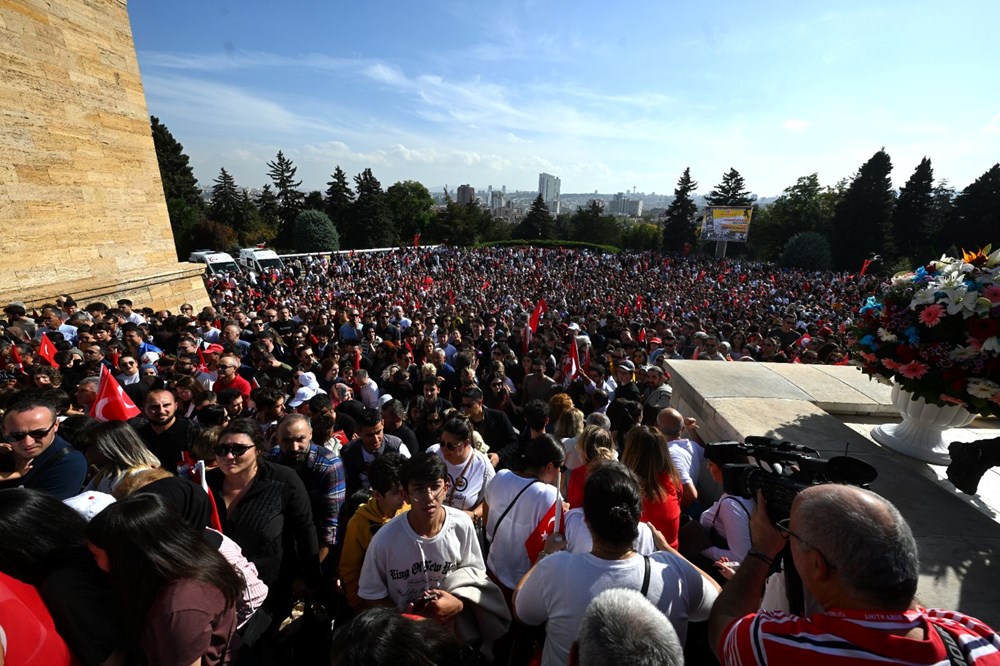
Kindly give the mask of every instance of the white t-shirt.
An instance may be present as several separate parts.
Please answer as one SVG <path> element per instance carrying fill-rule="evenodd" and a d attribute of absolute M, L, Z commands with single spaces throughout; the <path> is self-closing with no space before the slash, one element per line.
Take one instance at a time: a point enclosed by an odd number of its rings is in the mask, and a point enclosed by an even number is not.
<path fill-rule="evenodd" d="M 519 476 L 510 470 L 501 470 L 486 488 L 486 496 L 489 512 L 485 531 L 491 545 L 488 560 L 489 569 L 507 588 L 514 588 L 531 566 L 525 546 L 526 541 L 558 498 L 557 489 L 550 485 Z M 497 528 L 497 522 L 511 504 L 514 499 L 528 484 L 532 484 L 518 499 Z"/>
<path fill-rule="evenodd" d="M 678 470 L 682 484 L 691 483 L 697 485 L 703 460 L 703 450 L 700 445 L 687 439 L 678 439 L 669 442 L 669 452 L 674 463 Z"/>
<path fill-rule="evenodd" d="M 728 549 L 712 546 L 700 552 L 713 561 L 725 556 L 731 561 L 742 562 L 751 548 L 750 531 L 750 518 L 756 506 L 756 500 L 733 496 L 725 493 L 718 501 L 701 514 L 700 523 L 707 534 L 714 526 L 715 531 L 727 541 Z"/>
<path fill-rule="evenodd" d="M 565 525 L 566 551 L 572 553 L 589 553 L 593 547 L 592 536 L 586 525 L 583 508 L 574 508 L 565 514 Z M 636 552 L 647 555 L 652 554 L 656 549 L 652 533 L 647 523 L 639 521 L 638 526 L 639 534 L 633 545 Z"/>
<path fill-rule="evenodd" d="M 538 625 L 546 621 L 546 637 L 542 658 L 542 666 L 561 666 L 567 663 L 570 647 L 577 637 L 583 617 L 590 602 L 604 590 L 615 588 L 641 590 L 644 573 L 644 558 L 638 554 L 623 560 L 604 560 L 587 553 L 555 553 L 539 562 L 518 593 L 515 605 L 517 617 L 528 625 Z M 705 621 L 718 594 L 715 589 L 689 562 L 667 552 L 659 551 L 650 556 L 651 574 L 646 596 L 671 622 L 682 644 L 685 642 L 688 621 Z"/>
<path fill-rule="evenodd" d="M 481 552 L 472 521 L 465 513 L 449 507 L 443 507 L 446 512 L 445 522 L 440 532 L 432 537 L 420 537 L 409 525 L 407 513 L 403 513 L 389 521 L 376 532 L 366 553 L 359 581 L 359 597 L 369 600 L 379 600 L 387 597 L 402 611 L 408 603 L 420 598 L 424 591 L 440 588 L 444 579 L 451 571 L 460 566 L 473 566 L 485 571 Z"/>
<path fill-rule="evenodd" d="M 453 492 L 449 489 L 446 499 L 446 503 L 453 508 L 471 511 L 484 496 L 486 487 L 496 474 L 495 470 L 486 456 L 478 451 L 471 447 L 469 451 L 472 458 L 470 463 L 468 457 L 464 463 L 453 465 L 445 459 L 439 443 L 428 447 L 427 452 L 436 454 L 445 462 Z M 450 494 L 451 500 L 447 501 Z"/>

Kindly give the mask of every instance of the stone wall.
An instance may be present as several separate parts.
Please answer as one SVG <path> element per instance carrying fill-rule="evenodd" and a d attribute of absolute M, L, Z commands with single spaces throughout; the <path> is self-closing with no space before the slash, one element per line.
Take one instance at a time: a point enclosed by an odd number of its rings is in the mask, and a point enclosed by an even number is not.
<path fill-rule="evenodd" d="M 152 139 L 146 105 L 125 2 L 121 0 L 0 0 L 0 257 L 0 300 L 40 301 L 65 292 L 83 301 L 82 292 L 103 293 L 102 300 L 139 292 L 154 300 L 135 298 L 137 304 L 176 309 L 178 295 L 197 304 L 208 304 L 204 288 L 191 276 L 198 273 L 195 266 L 177 262 Z"/>

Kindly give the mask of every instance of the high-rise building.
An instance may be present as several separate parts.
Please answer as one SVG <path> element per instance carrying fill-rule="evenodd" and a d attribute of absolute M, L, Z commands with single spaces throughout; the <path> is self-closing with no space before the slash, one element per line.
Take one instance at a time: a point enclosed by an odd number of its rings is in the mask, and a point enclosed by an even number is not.
<path fill-rule="evenodd" d="M 549 211 L 554 215 L 558 215 L 560 211 L 560 203 L 559 199 L 561 182 L 559 178 L 543 172 L 539 176 L 539 183 L 538 190 L 542 197 Z"/>
<path fill-rule="evenodd" d="M 641 217 L 643 208 L 643 200 L 636 198 L 630 198 L 626 192 L 619 192 L 613 196 L 612 200 L 608 202 L 606 210 L 610 215 L 624 217 Z"/>
<path fill-rule="evenodd" d="M 461 205 L 470 204 L 476 201 L 475 190 L 472 186 L 465 184 L 458 187 L 456 198 L 457 203 Z"/>

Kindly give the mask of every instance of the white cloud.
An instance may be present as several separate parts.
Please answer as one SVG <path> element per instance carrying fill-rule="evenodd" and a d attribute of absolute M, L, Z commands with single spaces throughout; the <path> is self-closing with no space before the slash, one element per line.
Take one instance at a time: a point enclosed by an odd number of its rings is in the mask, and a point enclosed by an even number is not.
<path fill-rule="evenodd" d="M 982 131 L 987 134 L 1000 134 L 1000 114 L 996 114 L 991 120 L 983 129 Z"/>

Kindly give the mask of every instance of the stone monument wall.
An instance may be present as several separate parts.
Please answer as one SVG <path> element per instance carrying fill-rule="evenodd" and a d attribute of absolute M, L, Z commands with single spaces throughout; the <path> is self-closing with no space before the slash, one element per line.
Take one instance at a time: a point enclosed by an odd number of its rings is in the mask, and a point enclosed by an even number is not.
<path fill-rule="evenodd" d="M 50 300 L 58 293 L 70 293 L 81 303 L 127 296 L 140 305 L 176 310 L 186 300 L 201 306 L 209 302 L 201 280 L 202 266 L 177 262 L 126 5 L 123 0 L 0 0 L 0 275 L 0 303 L 18 299 L 31 305 Z"/>

